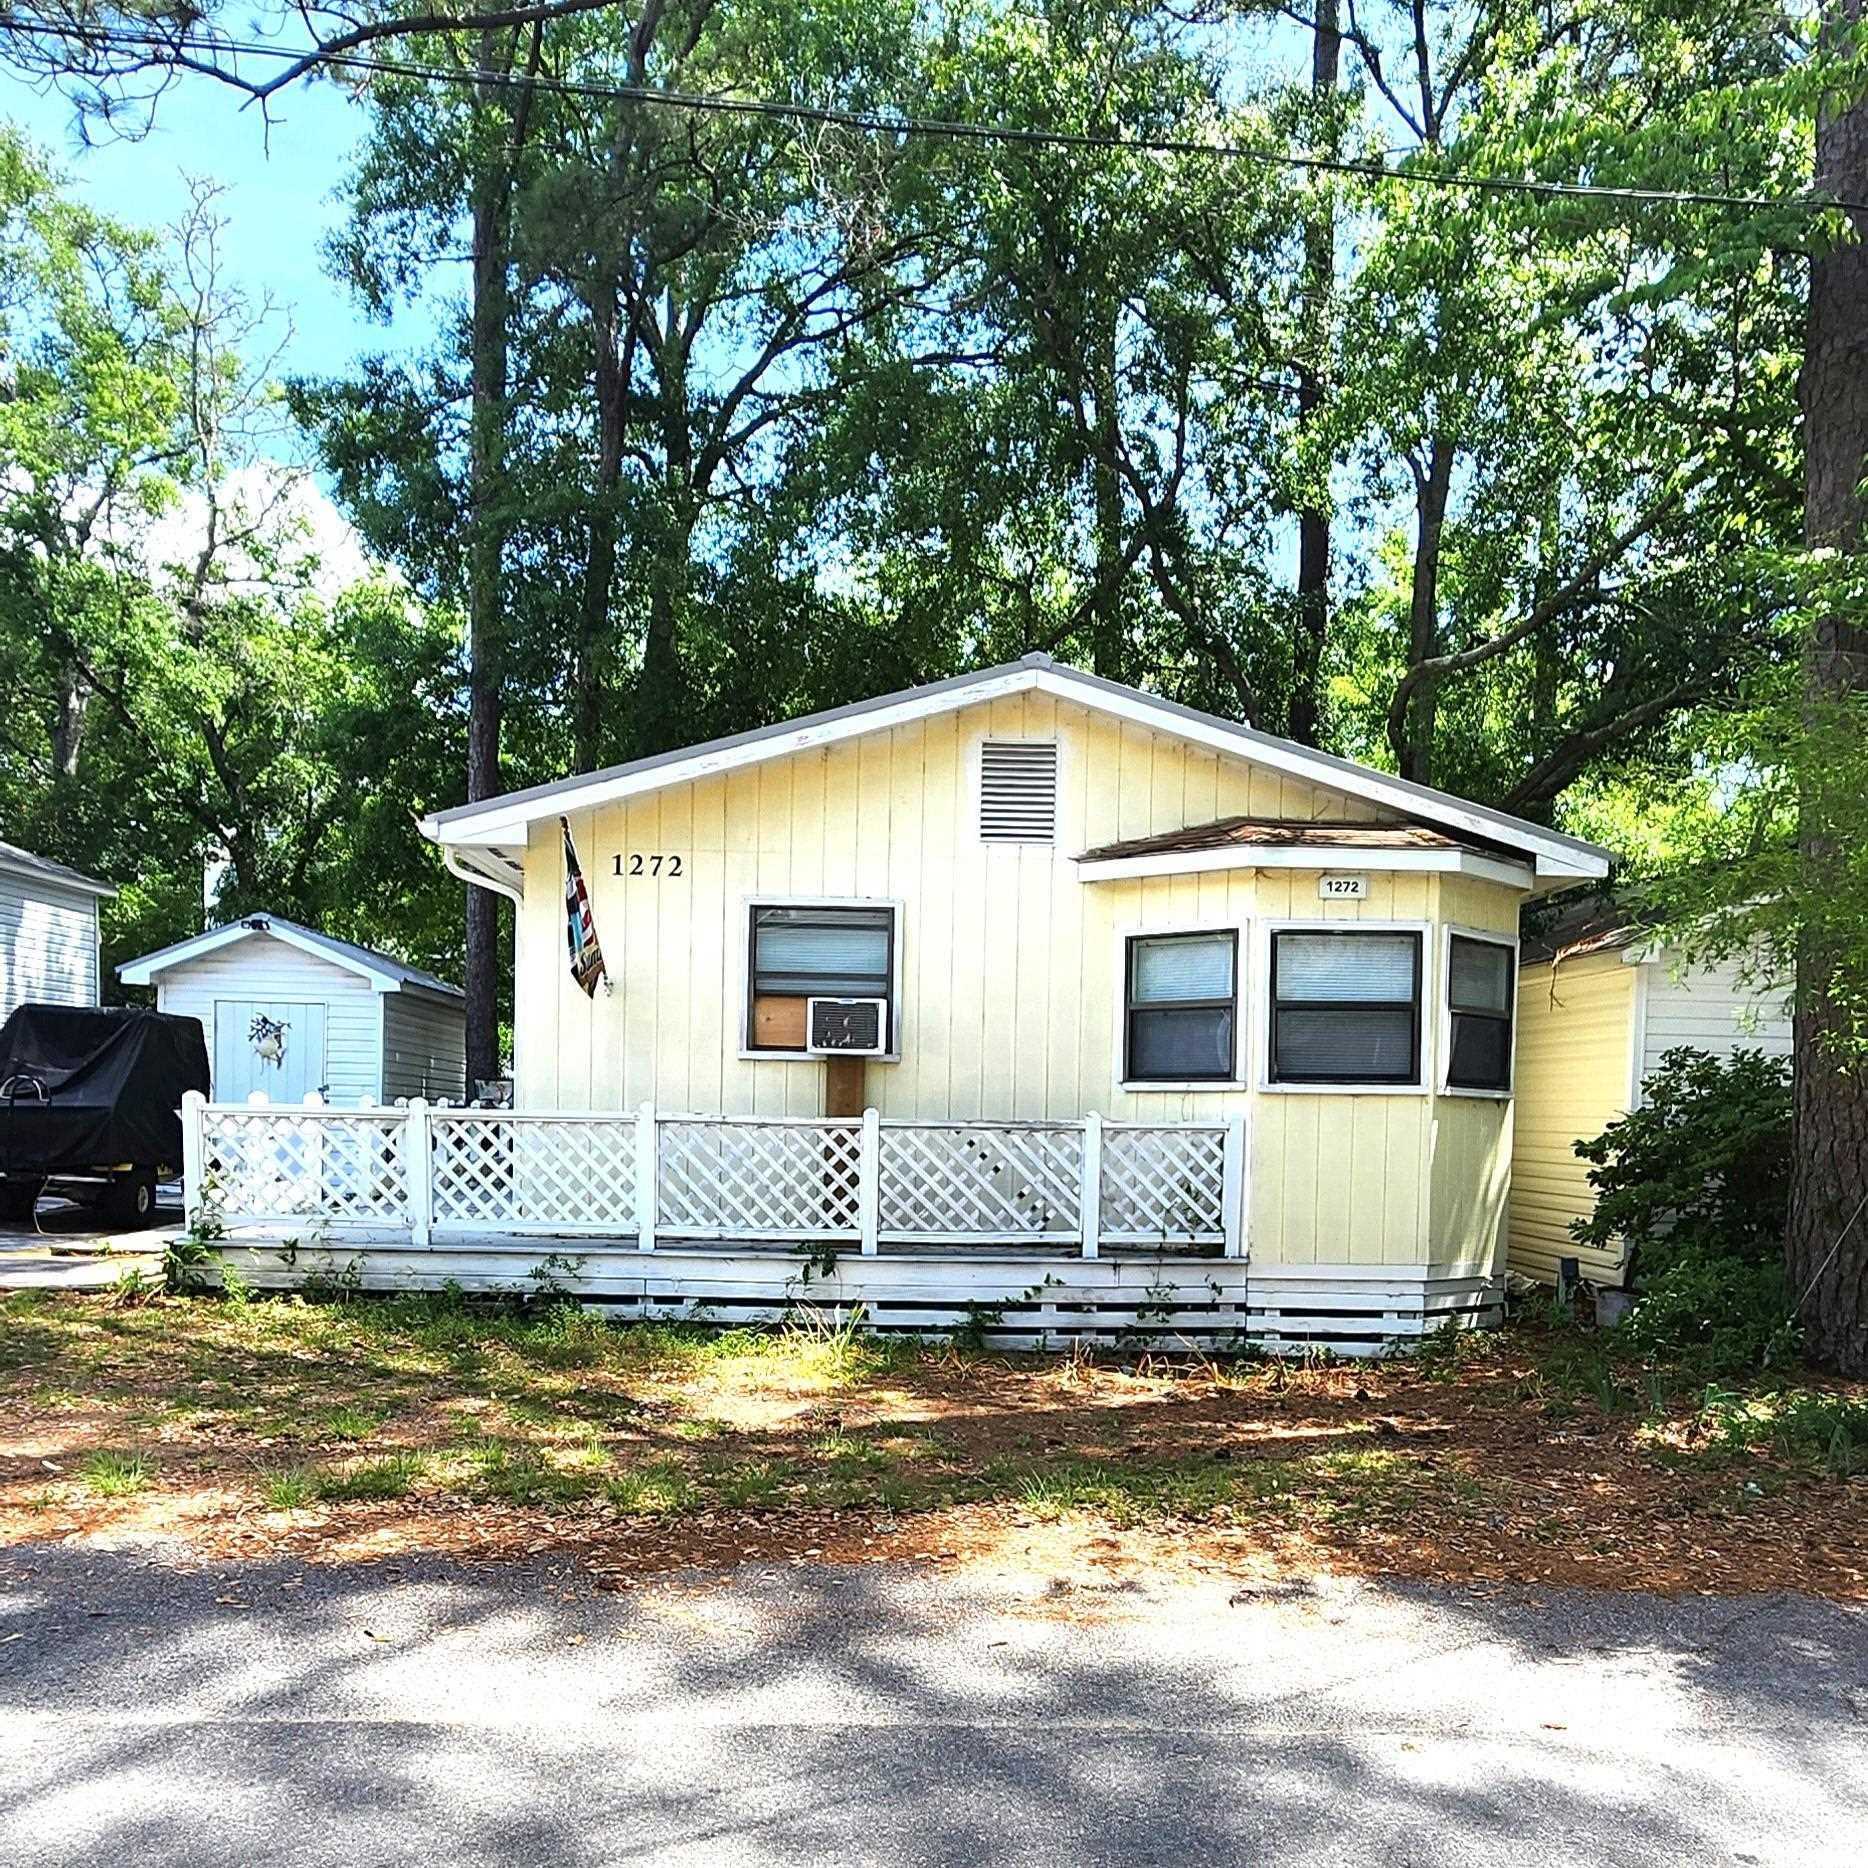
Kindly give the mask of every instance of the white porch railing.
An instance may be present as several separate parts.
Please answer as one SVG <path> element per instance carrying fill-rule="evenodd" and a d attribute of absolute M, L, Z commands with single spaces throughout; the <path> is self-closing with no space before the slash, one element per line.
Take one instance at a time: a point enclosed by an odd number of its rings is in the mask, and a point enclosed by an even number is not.
<path fill-rule="evenodd" d="M 629 1114 L 574 1114 L 431 1107 L 418 1100 L 397 1108 L 209 1103 L 192 1092 L 183 1102 L 185 1199 L 191 1222 L 209 1203 L 228 1228 L 294 1228 L 327 1232 L 406 1231 L 417 1246 L 439 1238 L 494 1235 L 629 1238 L 645 1253 L 666 1242 L 761 1242 L 846 1245 L 870 1255 L 891 1247 L 1047 1247 L 1093 1259 L 1106 1246 L 1245 1254 L 1245 1133 L 1243 1119 L 1187 1124 L 1118 1123 L 1098 1117 L 1056 1122 L 945 1122 L 887 1119 L 727 1117 L 660 1113 L 648 1104 Z"/>

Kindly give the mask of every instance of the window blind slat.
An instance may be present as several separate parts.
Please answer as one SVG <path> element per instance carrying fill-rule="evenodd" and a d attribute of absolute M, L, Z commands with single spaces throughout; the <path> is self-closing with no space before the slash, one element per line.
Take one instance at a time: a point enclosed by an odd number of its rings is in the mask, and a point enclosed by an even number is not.
<path fill-rule="evenodd" d="M 1277 935 L 1276 986 L 1280 1002 L 1394 1002 L 1413 998 L 1416 942 L 1407 934 L 1339 934 L 1282 932 Z"/>
<path fill-rule="evenodd" d="M 1203 937 L 1191 938 L 1141 939 L 1133 944 L 1132 1000 L 1136 1005 L 1191 1000 L 1229 1000 L 1233 994 L 1233 942 L 1230 937 Z"/>

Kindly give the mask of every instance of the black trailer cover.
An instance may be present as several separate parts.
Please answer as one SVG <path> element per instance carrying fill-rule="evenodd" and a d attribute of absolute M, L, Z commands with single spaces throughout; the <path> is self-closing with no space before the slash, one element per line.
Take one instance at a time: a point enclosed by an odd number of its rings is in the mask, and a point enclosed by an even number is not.
<path fill-rule="evenodd" d="M 208 1091 L 209 1069 L 202 1028 L 198 1020 L 127 1008 L 81 1008 L 27 1003 L 17 1008 L 0 1029 L 0 1172 L 25 1176 L 124 1166 L 177 1168 L 181 1159 L 180 1103 L 186 1090 Z"/>

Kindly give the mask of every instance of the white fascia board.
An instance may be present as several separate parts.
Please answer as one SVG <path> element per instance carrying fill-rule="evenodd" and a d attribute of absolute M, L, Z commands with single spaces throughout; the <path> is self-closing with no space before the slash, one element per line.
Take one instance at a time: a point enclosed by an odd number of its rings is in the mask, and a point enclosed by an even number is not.
<path fill-rule="evenodd" d="M 635 772 L 572 786 L 555 795 L 534 798 L 510 815 L 490 814 L 467 822 L 441 823 L 432 817 L 422 820 L 421 831 L 442 846 L 483 848 L 526 844 L 530 823 L 562 813 L 587 810 L 703 777 L 888 730 L 898 725 L 987 702 L 1040 686 L 1040 670 L 1022 668 L 988 681 L 905 698 L 895 705 L 770 735 Z"/>
<path fill-rule="evenodd" d="M 1078 861 L 1079 881 L 1086 884 L 1126 879 L 1222 871 L 1282 868 L 1327 871 L 1438 872 L 1464 875 L 1527 891 L 1534 885 L 1530 865 L 1453 850 L 1344 849 L 1339 846 L 1243 846 L 1223 850 L 1154 854 L 1122 858 Z"/>
<path fill-rule="evenodd" d="M 118 887 L 76 873 L 50 874 L 35 865 L 17 862 L 0 855 L 0 871 L 43 888 L 90 896 L 101 900 L 118 897 L 120 891 Z"/>
<path fill-rule="evenodd" d="M 1534 856 L 1538 877 L 1599 878 L 1608 875 L 1609 861 L 1568 839 L 1471 808 L 1460 800 L 1403 783 L 1370 768 L 1340 762 L 1245 728 L 1159 703 L 1144 694 L 1046 665 L 1022 664 L 995 675 L 907 693 L 888 706 L 857 710 L 788 731 L 759 732 L 732 744 L 609 776 L 545 787 L 502 810 L 494 799 L 481 814 L 424 818 L 422 833 L 443 847 L 478 848 L 524 845 L 532 822 L 564 812 L 590 809 L 697 779 L 1034 690 L 1346 794 L 1361 797 L 1406 816 L 1436 822 L 1488 841 L 1516 844 Z"/>
<path fill-rule="evenodd" d="M 397 991 L 403 983 L 396 977 L 300 935 L 295 930 L 272 923 L 260 930 L 237 922 L 119 966 L 117 975 L 127 985 L 149 985 L 160 975 L 246 939 L 263 936 L 275 939 L 301 952 L 371 981 L 377 992 Z"/>

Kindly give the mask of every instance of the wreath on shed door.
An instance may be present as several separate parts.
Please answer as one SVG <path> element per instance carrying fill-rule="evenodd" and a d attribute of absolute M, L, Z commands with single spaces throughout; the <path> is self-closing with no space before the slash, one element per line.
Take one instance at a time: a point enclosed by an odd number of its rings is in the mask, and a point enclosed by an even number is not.
<path fill-rule="evenodd" d="M 254 1016 L 249 1028 L 249 1039 L 256 1055 L 262 1062 L 276 1066 L 282 1066 L 285 1052 L 285 1039 L 289 1026 L 288 1022 L 274 1019 L 262 1013 Z"/>

